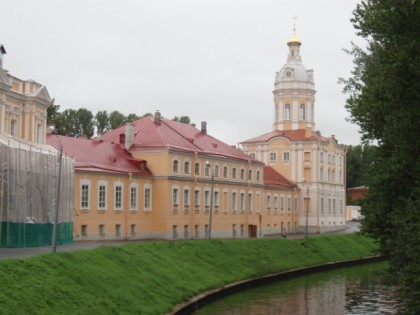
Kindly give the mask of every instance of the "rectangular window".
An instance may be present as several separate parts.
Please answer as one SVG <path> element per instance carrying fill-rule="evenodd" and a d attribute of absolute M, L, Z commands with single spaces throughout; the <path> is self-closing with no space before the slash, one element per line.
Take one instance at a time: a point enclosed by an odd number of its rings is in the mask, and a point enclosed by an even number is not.
<path fill-rule="evenodd" d="M 189 239 L 189 225 L 184 225 L 184 239 Z"/>
<path fill-rule="evenodd" d="M 252 170 L 249 170 L 248 173 L 248 180 L 250 180 L 251 182 L 252 178 Z"/>
<path fill-rule="evenodd" d="M 174 188 L 173 191 L 173 197 L 172 199 L 173 205 L 178 205 L 179 201 L 179 190 L 176 188 Z"/>
<path fill-rule="evenodd" d="M 286 162 L 290 161 L 290 153 L 288 152 L 283 152 L 283 161 L 287 161 Z"/>
<path fill-rule="evenodd" d="M 292 198 L 288 197 L 287 202 L 287 208 L 290 213 L 291 210 L 291 199 Z"/>
<path fill-rule="evenodd" d="M 205 206 L 208 207 L 210 206 L 210 191 L 206 190 L 205 193 Z"/>
<path fill-rule="evenodd" d="M 194 193 L 194 204 L 195 206 L 199 206 L 200 204 L 200 192 L 199 190 L 195 190 Z"/>
<path fill-rule="evenodd" d="M 130 209 L 137 209 L 137 188 L 136 186 L 132 186 L 131 188 L 130 186 Z"/>
<path fill-rule="evenodd" d="M 253 208 L 253 202 L 252 193 L 249 193 L 248 196 L 248 210 L 252 210 Z"/>
<path fill-rule="evenodd" d="M 244 210 L 244 205 L 245 199 L 244 201 L 245 195 L 244 193 L 240 193 L 240 211 L 243 212 Z"/>
<path fill-rule="evenodd" d="M 121 209 L 122 207 L 122 186 L 115 186 L 115 209 Z"/>
<path fill-rule="evenodd" d="M 149 210 L 151 207 L 151 188 L 148 187 L 144 189 L 144 208 L 145 210 Z"/>
<path fill-rule="evenodd" d="M 205 167 L 205 176 L 210 176 L 210 166 L 208 163 Z"/>
<path fill-rule="evenodd" d="M 121 226 L 120 224 L 116 224 L 115 227 L 116 236 L 120 236 L 121 234 Z"/>
<path fill-rule="evenodd" d="M 245 233 L 244 224 L 242 224 L 241 223 L 240 228 L 241 237 L 244 237 L 245 235 Z"/>
<path fill-rule="evenodd" d="M 130 233 L 132 236 L 136 235 L 136 226 L 135 224 L 131 224 L 130 229 Z"/>
<path fill-rule="evenodd" d="M 99 234 L 100 236 L 104 236 L 105 234 L 105 228 L 104 224 L 99 224 Z"/>
<path fill-rule="evenodd" d="M 266 204 L 267 209 L 270 209 L 271 207 L 271 196 L 269 195 L 267 195 L 266 203 L 267 205 Z"/>
<path fill-rule="evenodd" d="M 87 184 L 83 184 L 81 187 L 81 208 L 88 208 L 89 206 L 89 185 Z"/>
<path fill-rule="evenodd" d="M 209 236 L 209 226 L 207 223 L 205 226 L 205 237 L 208 238 Z"/>
<path fill-rule="evenodd" d="M 99 193 L 98 208 L 101 209 L 105 209 L 106 207 L 106 186 L 104 185 L 100 185 L 99 188 Z"/>
<path fill-rule="evenodd" d="M 219 207 L 220 205 L 220 195 L 218 191 L 215 191 L 214 194 L 214 205 L 215 207 Z"/>
<path fill-rule="evenodd" d="M 184 205 L 189 205 L 190 201 L 190 196 L 189 192 L 190 193 L 189 189 L 184 189 Z"/>
<path fill-rule="evenodd" d="M 304 152 L 304 161 L 306 162 L 310 162 L 311 160 L 311 152 Z"/>
<path fill-rule="evenodd" d="M 294 211 L 296 212 L 298 209 L 298 199 L 299 198 L 295 197 L 294 202 L 295 206 L 294 204 Z"/>
<path fill-rule="evenodd" d="M 333 199 L 333 212 L 335 215 L 336 211 L 336 201 L 337 200 Z"/>
<path fill-rule="evenodd" d="M 242 169 L 240 171 L 240 178 L 241 180 L 245 180 L 245 171 L 246 170 Z"/>
<path fill-rule="evenodd" d="M 194 169 L 195 175 L 200 175 L 200 164 L 199 163 L 195 163 L 195 168 Z"/>
<path fill-rule="evenodd" d="M 237 224 L 232 224 L 232 236 L 235 237 L 237 236 L 236 225 Z"/>
<path fill-rule="evenodd" d="M 278 197 L 276 196 L 274 196 L 274 209 L 278 209 Z"/>
<path fill-rule="evenodd" d="M 16 126 L 17 125 L 16 120 L 12 119 L 14 120 L 11 120 L 10 125 L 10 132 L 11 130 L 10 134 L 13 136 L 17 136 L 16 129 L 17 129 Z"/>
<path fill-rule="evenodd" d="M 232 210 L 236 210 L 236 204 L 237 194 L 238 193 L 234 192 L 232 194 Z"/>
<path fill-rule="evenodd" d="M 270 162 L 276 162 L 277 160 L 277 155 L 274 151 L 273 153 L 270 153 Z"/>
<path fill-rule="evenodd" d="M 321 213 L 324 213 L 324 198 L 321 198 Z"/>
<path fill-rule="evenodd" d="M 281 197 L 280 200 L 280 210 L 283 211 L 284 209 L 284 197 Z"/>
<path fill-rule="evenodd" d="M 238 169 L 234 168 L 232 170 L 232 178 L 235 179 L 237 178 L 237 170 Z"/>

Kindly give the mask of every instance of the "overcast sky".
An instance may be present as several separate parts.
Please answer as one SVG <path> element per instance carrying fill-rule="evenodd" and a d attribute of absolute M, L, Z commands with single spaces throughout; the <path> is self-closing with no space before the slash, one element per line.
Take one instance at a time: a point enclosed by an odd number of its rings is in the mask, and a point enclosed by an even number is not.
<path fill-rule="evenodd" d="M 201 121 L 206 120 L 208 133 L 229 144 L 235 144 L 272 130 L 274 108 L 272 91 L 276 72 L 285 64 L 288 51 L 287 42 L 293 32 L 293 16 L 297 16 L 296 23 L 296 37 L 302 41 L 301 53 L 303 62 L 307 69 L 313 69 L 316 89 L 315 113 L 316 129 L 328 136 L 334 134 L 343 144 L 359 144 L 358 127 L 344 120 L 348 115 L 344 107 L 346 96 L 342 94 L 342 86 L 337 83 L 339 77 L 348 77 L 353 66 L 352 57 L 345 54 L 342 48 L 349 48 L 351 41 L 361 44 L 350 21 L 357 1 L 305 0 L 237 0 L 73 0 L 69 1 L 43 0 L 24 0 L 0 1 L 0 41 L 6 50 L 3 67 L 20 79 L 32 79 L 46 85 L 56 104 L 61 105 L 60 109 L 85 107 L 95 113 L 99 110 L 118 110 L 125 114 L 134 113 L 139 115 L 159 109 L 165 118 L 187 115 L 199 126 Z"/>

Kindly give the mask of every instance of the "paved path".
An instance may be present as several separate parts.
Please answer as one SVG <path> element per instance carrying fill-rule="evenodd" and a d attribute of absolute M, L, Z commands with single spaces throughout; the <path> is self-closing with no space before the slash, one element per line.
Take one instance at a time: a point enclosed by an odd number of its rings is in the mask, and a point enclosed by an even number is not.
<path fill-rule="evenodd" d="M 38 255 L 43 254 L 51 253 L 51 246 L 38 246 L 34 247 L 10 248 L 0 248 L 0 259 L 5 259 L 24 258 Z M 127 243 L 144 242 L 144 240 L 138 241 L 99 241 L 75 242 L 71 244 L 59 245 L 57 247 L 57 252 L 70 252 L 74 251 L 83 250 L 93 249 L 102 246 L 119 246 Z M 351 233 L 359 231 L 360 223 L 356 222 L 348 221 L 346 227 L 347 228 L 340 231 L 331 232 L 326 234 L 336 234 Z M 298 233 L 288 234 L 286 238 L 293 239 L 301 239 L 306 235 Z M 324 235 L 324 234 L 309 234 L 310 237 Z"/>

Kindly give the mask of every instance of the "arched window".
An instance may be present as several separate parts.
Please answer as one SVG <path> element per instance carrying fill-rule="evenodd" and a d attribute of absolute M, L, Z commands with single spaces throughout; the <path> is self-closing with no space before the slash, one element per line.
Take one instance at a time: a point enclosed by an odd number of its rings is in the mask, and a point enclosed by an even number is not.
<path fill-rule="evenodd" d="M 190 164 L 187 160 L 185 163 L 184 161 L 184 174 L 188 174 L 186 175 L 190 174 Z"/>
<path fill-rule="evenodd" d="M 200 175 L 200 165 L 197 161 L 195 164 L 195 171 L 194 169 L 195 175 Z"/>
<path fill-rule="evenodd" d="M 300 107 L 300 119 L 302 120 L 306 120 L 306 117 L 305 104 L 301 104 Z"/>
<path fill-rule="evenodd" d="M 219 167 L 216 165 L 215 164 L 214 171 L 214 177 L 219 177 Z"/>
<path fill-rule="evenodd" d="M 179 162 L 178 160 L 174 160 L 173 163 L 173 173 L 179 173 Z"/>
<path fill-rule="evenodd" d="M 285 107 L 285 120 L 290 120 L 290 104 L 286 104 Z"/>

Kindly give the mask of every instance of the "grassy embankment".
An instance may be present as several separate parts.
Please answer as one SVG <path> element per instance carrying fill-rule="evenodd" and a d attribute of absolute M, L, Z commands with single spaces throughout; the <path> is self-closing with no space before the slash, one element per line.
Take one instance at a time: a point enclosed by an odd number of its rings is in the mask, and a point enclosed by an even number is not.
<path fill-rule="evenodd" d="M 0 314 L 163 314 L 171 310 L 173 306 L 203 291 L 222 286 L 228 283 L 294 268 L 327 262 L 357 258 L 371 255 L 376 246 L 371 239 L 356 235 L 336 235 L 311 238 L 307 240 L 265 239 L 158 242 L 135 243 L 117 247 L 103 247 L 93 250 L 68 253 L 48 254 L 22 259 L 0 261 Z"/>

